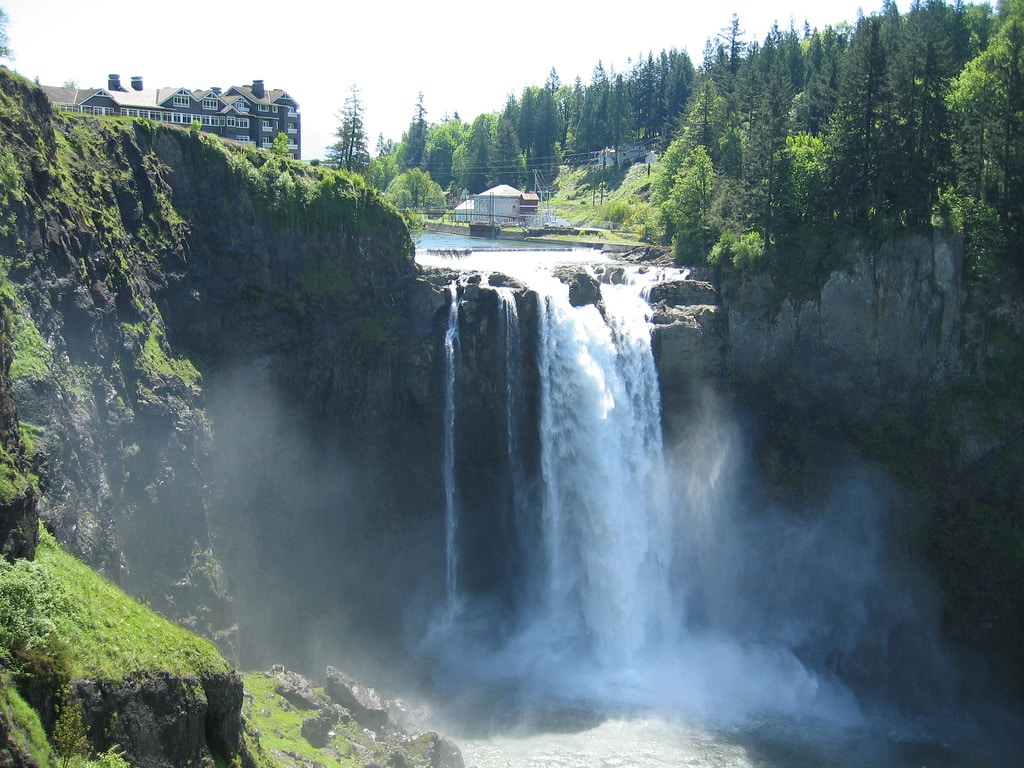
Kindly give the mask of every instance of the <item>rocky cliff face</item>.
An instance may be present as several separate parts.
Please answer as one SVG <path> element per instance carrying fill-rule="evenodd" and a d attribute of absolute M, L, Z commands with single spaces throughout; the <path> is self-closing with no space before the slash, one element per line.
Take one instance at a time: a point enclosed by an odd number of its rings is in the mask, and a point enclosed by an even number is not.
<path fill-rule="evenodd" d="M 115 747 L 130 764 L 144 768 L 168 768 L 189 764 L 212 765 L 216 759 L 227 760 L 237 759 L 239 764 L 249 766 L 255 765 L 242 740 L 242 717 L 243 689 L 241 679 L 236 675 L 212 675 L 199 679 L 188 679 L 162 674 L 115 681 L 77 680 L 71 687 L 69 700 L 80 704 L 86 733 L 93 751 L 103 752 Z"/>
<path fill-rule="evenodd" d="M 135 123 L 56 119 L 39 90 L 0 69 L 0 248 L 4 317 L 0 386 L 0 434 L 10 491 L 0 501 L 4 555 L 30 556 L 36 528 L 35 490 L 29 472 L 38 477 L 39 513 L 62 543 L 108 577 L 164 614 L 214 639 L 237 660 L 240 648 L 230 587 L 256 624 L 265 617 L 274 649 L 314 634 L 321 615 L 338 622 L 337 593 L 318 586 L 361 574 L 393 553 L 394 540 L 416 536 L 416 524 L 373 547 L 355 539 L 377 525 L 396 527 L 395 509 L 432 492 L 435 483 L 416 479 L 418 460 L 398 482 L 385 482 L 389 462 L 422 455 L 433 423 L 435 388 L 417 368 L 433 366 L 429 320 L 420 328 L 412 322 L 433 291 L 416 283 L 407 228 L 393 209 L 363 187 L 332 176 L 238 162 L 199 134 Z M 240 692 L 181 679 L 77 683 L 92 725 L 136 748 L 141 764 L 175 764 L 237 753 L 227 743 L 240 738 Z M 293 599 L 304 584 L 314 586 L 305 605 Z M 118 711 L 116 734 L 104 717 Z M 375 594 L 358 603 L 371 611 Z"/>
<path fill-rule="evenodd" d="M 813 296 L 798 300 L 780 293 L 765 274 L 727 282 L 722 291 L 696 281 L 664 285 L 652 292 L 655 314 L 654 342 L 668 427 L 684 423 L 704 388 L 731 393 L 732 403 L 750 418 L 760 474 L 769 487 L 790 499 L 812 495 L 830 475 L 855 462 L 881 465 L 909 494 L 891 524 L 903 538 L 899 545 L 926 563 L 943 590 L 945 631 L 952 643 L 1000 660 L 999 684 L 1010 699 L 1020 703 L 1024 660 L 1013 637 L 1022 631 L 1020 587 L 1024 580 L 1018 509 L 1024 491 L 1018 435 L 1024 430 L 1024 412 L 1017 394 L 1024 347 L 1020 292 L 1012 271 L 996 282 L 968 281 L 961 245 L 954 237 L 937 234 L 902 236 L 872 248 L 852 241 L 840 249 L 845 267 L 832 273 Z"/>
<path fill-rule="evenodd" d="M 416 346 L 433 329 L 414 326 L 412 309 L 430 290 L 416 290 L 408 232 L 396 213 L 364 188 L 308 178 L 232 162 L 222 149 L 187 131 L 84 120 L 55 121 L 42 94 L 4 73 L 5 206 L 0 251 L 12 289 L 8 307 L 15 358 L 13 392 L 19 415 L 37 436 L 34 456 L 42 494 L 39 512 L 66 545 L 99 570 L 164 613 L 236 649 L 222 560 L 237 564 L 263 556 L 260 546 L 293 553 L 294 532 L 303 526 L 303 510 L 322 508 L 338 491 L 333 459 L 349 456 L 359 488 L 371 487 L 379 466 L 422 450 L 424 412 L 435 394 L 417 366 L 433 364 Z M 411 485 L 360 506 L 359 514 L 374 515 L 411 491 Z M 252 540 L 231 541 L 238 531 L 263 531 Z M 253 586 L 261 601 L 271 592 L 266 584 Z M 247 507 L 253 498 L 264 499 L 263 513 Z"/>
<path fill-rule="evenodd" d="M 904 237 L 871 249 L 853 242 L 846 248 L 846 268 L 829 276 L 815 299 L 795 302 L 787 297 L 773 303 L 770 284 L 763 278 L 748 281 L 726 298 L 731 366 L 738 375 L 754 380 L 773 379 L 777 388 L 793 400 L 804 397 L 848 406 L 852 414 L 869 418 L 888 402 L 912 400 L 923 387 L 953 385 L 973 371 L 971 320 L 965 313 L 967 298 L 962 251 L 952 239 L 937 233 L 931 237 Z"/>

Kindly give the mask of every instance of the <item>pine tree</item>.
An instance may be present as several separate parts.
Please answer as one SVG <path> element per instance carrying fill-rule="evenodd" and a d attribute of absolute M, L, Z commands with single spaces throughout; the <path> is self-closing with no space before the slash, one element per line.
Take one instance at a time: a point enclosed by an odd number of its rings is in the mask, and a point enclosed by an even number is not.
<path fill-rule="evenodd" d="M 427 131 L 426 112 L 423 104 L 424 94 L 420 91 L 413 117 L 403 141 L 403 149 L 399 161 L 399 165 L 402 171 L 423 166 L 426 148 Z"/>
<path fill-rule="evenodd" d="M 327 150 L 327 163 L 333 167 L 341 168 L 354 173 L 364 174 L 369 170 L 370 160 L 363 116 L 363 108 L 357 87 L 354 82 L 350 88 L 349 95 L 346 99 L 343 111 L 339 113 L 340 124 L 336 134 L 338 141 Z"/>
<path fill-rule="evenodd" d="M 523 186 L 525 175 L 525 163 L 519 144 L 512 118 L 503 114 L 498 120 L 495 129 L 494 141 L 490 155 L 490 167 L 491 171 L 490 180 L 491 184 L 507 184 L 519 188 Z"/>

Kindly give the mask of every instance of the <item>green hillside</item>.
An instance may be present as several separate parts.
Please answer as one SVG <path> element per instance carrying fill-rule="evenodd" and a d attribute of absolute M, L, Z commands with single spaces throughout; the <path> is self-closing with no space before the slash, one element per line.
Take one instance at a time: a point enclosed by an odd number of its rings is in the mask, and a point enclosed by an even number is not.
<path fill-rule="evenodd" d="M 71 680 L 85 679 L 118 681 L 133 676 L 160 673 L 189 678 L 232 671 L 231 667 L 211 643 L 166 620 L 136 601 L 61 548 L 51 534 L 41 527 L 36 561 L 0 559 L 0 718 L 7 723 L 9 742 L 23 754 L 31 754 L 40 765 L 56 764 L 60 749 L 49 744 L 38 714 L 21 695 L 26 689 L 43 687 L 59 702 L 65 685 Z M 114 753 L 99 756 L 97 765 L 116 765 L 118 759 Z"/>

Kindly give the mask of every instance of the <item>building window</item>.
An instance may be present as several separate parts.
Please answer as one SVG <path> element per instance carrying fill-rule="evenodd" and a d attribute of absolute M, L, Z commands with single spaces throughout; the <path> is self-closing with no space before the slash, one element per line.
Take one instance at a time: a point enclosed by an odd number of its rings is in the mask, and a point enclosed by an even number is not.
<path fill-rule="evenodd" d="M 262 120 L 262 130 L 265 132 L 274 131 L 274 126 L 271 120 L 266 120 Z"/>
<path fill-rule="evenodd" d="M 273 111 L 271 106 L 267 104 L 260 103 L 258 106 L 258 110 L 262 112 L 269 112 Z"/>
<path fill-rule="evenodd" d="M 239 128 L 249 128 L 249 119 L 229 116 L 226 119 L 228 127 Z"/>
<path fill-rule="evenodd" d="M 176 94 L 173 98 L 173 106 L 177 107 L 188 108 L 190 105 L 190 100 L 188 96 L 183 94 Z"/>
<path fill-rule="evenodd" d="M 243 99 L 238 99 L 234 104 L 235 108 L 239 111 L 244 112 L 248 112 L 251 106 Z"/>
<path fill-rule="evenodd" d="M 208 97 L 203 99 L 202 103 L 203 109 L 215 111 L 219 109 L 219 100 L 215 98 L 210 98 Z"/>
<path fill-rule="evenodd" d="M 295 123 L 288 123 L 287 132 L 289 134 L 297 134 L 297 128 Z"/>

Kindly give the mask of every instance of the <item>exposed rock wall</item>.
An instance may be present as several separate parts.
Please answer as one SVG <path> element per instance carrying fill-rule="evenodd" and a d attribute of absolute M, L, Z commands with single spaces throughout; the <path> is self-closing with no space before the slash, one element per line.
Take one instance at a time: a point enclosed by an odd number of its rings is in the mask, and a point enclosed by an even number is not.
<path fill-rule="evenodd" d="M 241 679 L 235 675 L 215 675 L 200 679 L 185 679 L 168 675 L 155 675 L 119 681 L 75 681 L 68 700 L 81 704 L 84 724 L 91 748 L 100 753 L 115 746 L 130 764 L 142 768 L 169 768 L 186 765 L 213 765 L 215 760 L 229 762 L 237 757 L 239 764 L 247 767 L 255 765 L 242 740 L 242 715 L 243 689 Z"/>
<path fill-rule="evenodd" d="M 25 473 L 27 464 L 10 374 L 11 352 L 6 325 L 6 318 L 0 314 L 0 447 L 2 454 L 0 461 L 0 470 L 3 480 L 0 486 L 3 490 L 0 496 L 0 555 L 12 561 L 17 558 L 34 558 L 38 535 L 38 523 L 37 502 L 35 490 Z"/>
<path fill-rule="evenodd" d="M 814 300 L 795 302 L 787 298 L 775 302 L 765 278 L 750 280 L 724 299 L 728 318 L 729 362 L 734 374 L 753 380 L 772 379 L 775 387 L 792 399 L 808 398 L 850 408 L 852 413 L 868 418 L 883 402 L 913 398 L 923 386 L 948 386 L 972 371 L 972 358 L 967 346 L 970 320 L 967 316 L 962 248 L 948 237 L 936 232 L 932 237 L 913 236 L 891 241 L 874 250 L 853 242 L 846 247 L 846 269 L 831 274 Z"/>

